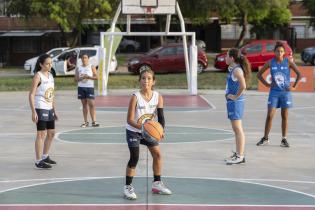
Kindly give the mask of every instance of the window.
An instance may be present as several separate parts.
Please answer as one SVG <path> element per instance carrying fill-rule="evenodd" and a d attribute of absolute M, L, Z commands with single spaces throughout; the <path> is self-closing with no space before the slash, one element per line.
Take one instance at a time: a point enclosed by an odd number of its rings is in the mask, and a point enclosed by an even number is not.
<path fill-rule="evenodd" d="M 159 55 L 161 56 L 165 56 L 174 55 L 176 54 L 176 48 L 172 47 L 168 47 L 170 48 L 166 48 L 160 51 Z"/>
<path fill-rule="evenodd" d="M 306 38 L 305 33 L 306 29 L 305 25 L 293 25 L 294 28 L 296 32 L 297 36 L 297 38 Z"/>
<path fill-rule="evenodd" d="M 80 52 L 80 56 L 78 57 L 82 58 L 80 57 L 85 54 L 89 56 L 87 57 L 92 57 L 96 55 L 96 50 L 81 50 Z"/>
<path fill-rule="evenodd" d="M 262 45 L 261 44 L 257 44 L 255 45 L 251 45 L 247 47 L 246 46 L 245 52 L 250 54 L 253 53 L 257 53 L 262 51 Z"/>
<path fill-rule="evenodd" d="M 60 49 L 58 50 L 54 50 L 48 54 L 52 55 L 50 56 L 53 57 L 54 57 L 62 52 L 62 50 Z"/>
<path fill-rule="evenodd" d="M 223 39 L 235 39 L 236 35 L 236 30 L 235 25 L 230 24 L 228 25 L 221 25 L 222 40 Z"/>
<path fill-rule="evenodd" d="M 184 50 L 183 47 L 177 47 L 176 50 L 176 54 L 184 54 Z M 189 53 L 189 48 L 188 51 Z"/>
<path fill-rule="evenodd" d="M 310 27 L 309 30 L 309 38 L 315 38 L 315 27 Z"/>
<path fill-rule="evenodd" d="M 275 43 L 267 43 L 266 46 L 266 51 L 269 52 L 273 52 L 274 51 Z"/>
<path fill-rule="evenodd" d="M 8 4 L 8 0 L 0 0 L 0 16 L 6 16 L 6 13 Z"/>
<path fill-rule="evenodd" d="M 77 54 L 74 50 L 70 51 L 69 51 L 61 54 L 58 58 L 58 60 L 65 60 L 71 57 L 76 57 L 76 53 Z"/>

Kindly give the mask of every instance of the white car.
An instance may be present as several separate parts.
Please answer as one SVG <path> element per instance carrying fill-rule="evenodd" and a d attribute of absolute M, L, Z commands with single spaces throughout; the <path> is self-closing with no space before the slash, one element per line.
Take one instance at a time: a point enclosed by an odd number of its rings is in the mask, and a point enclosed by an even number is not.
<path fill-rule="evenodd" d="M 33 72 L 37 61 L 38 60 L 38 56 L 36 57 L 31 58 L 27 60 L 26 60 L 24 64 L 24 68 L 26 71 L 30 71 Z M 60 54 L 69 48 L 67 47 L 63 47 L 59 48 L 54 48 L 50 50 L 47 52 L 45 53 L 51 56 L 52 58 Z"/>
<path fill-rule="evenodd" d="M 81 56 L 86 53 L 89 57 L 89 63 L 96 67 L 96 69 L 98 69 L 99 63 L 99 46 L 94 46 L 96 47 L 80 47 L 69 49 L 60 54 L 56 56 L 52 59 L 52 73 L 56 75 L 56 76 L 69 75 L 74 75 L 76 66 L 81 65 L 82 65 Z M 115 56 L 114 55 L 111 63 L 110 72 L 112 72 L 116 71 L 117 67 L 117 61 Z M 34 72 L 31 73 L 34 74 Z"/>

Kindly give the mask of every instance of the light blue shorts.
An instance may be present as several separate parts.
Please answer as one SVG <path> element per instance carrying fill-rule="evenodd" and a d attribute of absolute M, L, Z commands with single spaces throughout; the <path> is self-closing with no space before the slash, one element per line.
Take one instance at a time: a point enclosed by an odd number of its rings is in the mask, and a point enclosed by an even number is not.
<path fill-rule="evenodd" d="M 283 91 L 271 90 L 269 94 L 268 101 L 268 108 L 289 108 L 293 106 L 292 100 L 292 96 L 290 91 Z"/>
<path fill-rule="evenodd" d="M 239 120 L 243 118 L 244 110 L 245 100 L 243 99 L 241 100 L 235 100 L 237 101 L 229 100 L 227 102 L 227 107 L 228 119 L 233 120 Z"/>

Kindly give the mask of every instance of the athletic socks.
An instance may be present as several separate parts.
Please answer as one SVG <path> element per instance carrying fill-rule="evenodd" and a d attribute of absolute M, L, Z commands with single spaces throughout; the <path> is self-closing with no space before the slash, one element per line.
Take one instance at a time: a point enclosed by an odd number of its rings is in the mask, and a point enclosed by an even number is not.
<path fill-rule="evenodd" d="M 49 155 L 47 154 L 43 154 L 42 156 L 42 160 L 46 159 Z"/>
<path fill-rule="evenodd" d="M 132 181 L 133 181 L 133 177 L 129 176 L 126 176 L 126 185 L 131 185 Z"/>
<path fill-rule="evenodd" d="M 161 176 L 159 175 L 154 175 L 154 182 L 159 181 L 161 181 Z"/>

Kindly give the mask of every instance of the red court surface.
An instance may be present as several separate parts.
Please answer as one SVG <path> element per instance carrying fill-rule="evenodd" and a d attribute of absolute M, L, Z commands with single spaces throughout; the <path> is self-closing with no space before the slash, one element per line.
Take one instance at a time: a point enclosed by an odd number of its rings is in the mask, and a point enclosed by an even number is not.
<path fill-rule="evenodd" d="M 201 97 L 198 95 L 194 96 L 184 95 L 163 95 L 164 102 L 164 106 L 167 107 L 189 108 L 211 108 L 207 101 L 206 101 Z M 100 96 L 96 97 L 95 102 L 96 106 L 99 107 L 128 107 L 129 102 L 131 96 L 125 96 L 127 95 L 121 96 L 117 96 L 111 95 L 113 96 Z"/>
<path fill-rule="evenodd" d="M 292 206 L 190 206 L 184 205 L 186 206 L 180 205 L 125 205 L 127 206 L 115 205 L 98 206 L 90 205 L 75 205 L 71 206 L 67 205 L 59 205 L 51 206 L 41 205 L 39 206 L 0 206 L 0 210 L 58 210 L 237 210 L 294 210 L 314 210 L 315 207 L 309 206 L 311 207 L 304 206 L 306 207 Z"/>

